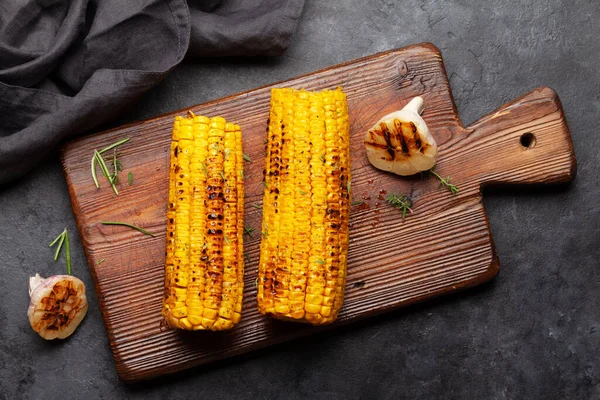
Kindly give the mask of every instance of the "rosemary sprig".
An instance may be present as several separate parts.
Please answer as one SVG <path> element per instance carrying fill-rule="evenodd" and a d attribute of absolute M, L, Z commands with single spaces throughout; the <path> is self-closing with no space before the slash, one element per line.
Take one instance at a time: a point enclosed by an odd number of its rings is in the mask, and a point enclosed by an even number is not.
<path fill-rule="evenodd" d="M 258 204 L 255 203 L 251 205 L 251 206 L 260 211 L 261 209 L 262 211 L 262 207 Z"/>
<path fill-rule="evenodd" d="M 149 236 L 154 237 L 155 237 L 155 235 L 148 231 L 142 228 L 138 227 L 134 225 L 123 222 L 106 221 L 102 221 L 101 224 L 106 225 L 112 225 L 125 226 L 131 228 Z"/>
<path fill-rule="evenodd" d="M 131 139 L 129 138 L 124 138 L 104 148 L 99 151 L 95 151 L 91 161 L 91 167 L 92 177 L 96 187 L 99 188 L 99 184 L 97 179 L 96 170 L 96 164 L 98 160 L 95 153 L 97 152 L 101 155 L 106 152 L 119 146 L 129 141 Z"/>
<path fill-rule="evenodd" d="M 57 261 L 58 258 L 63 245 L 64 243 L 65 249 L 65 257 L 67 270 L 67 274 L 71 275 L 71 265 L 70 246 L 67 229 L 65 228 L 52 242 L 48 247 L 51 247 L 57 244 L 57 248 L 54 257 L 54 261 Z"/>
<path fill-rule="evenodd" d="M 243 153 L 243 159 L 247 162 L 252 162 L 251 158 L 247 155 L 248 154 Z"/>
<path fill-rule="evenodd" d="M 224 236 L 224 240 L 227 245 L 230 245 L 230 241 L 228 237 L 226 236 Z"/>
<path fill-rule="evenodd" d="M 131 139 L 129 138 L 124 138 L 100 150 L 99 153 L 102 154 L 106 152 L 127 142 Z"/>
<path fill-rule="evenodd" d="M 103 174 L 109 182 L 112 188 L 116 195 L 118 195 L 118 191 L 111 177 L 111 175 L 105 162 L 103 158 L 100 153 L 96 150 L 94 150 L 94 155 L 100 167 Z"/>
<path fill-rule="evenodd" d="M 91 172 L 94 183 L 97 189 L 99 189 L 99 184 L 97 179 L 96 168 L 96 162 L 97 160 L 96 155 L 96 151 L 95 151 L 91 161 Z"/>
<path fill-rule="evenodd" d="M 230 154 L 230 149 L 228 148 L 225 149 L 224 158 L 227 159 Z"/>
<path fill-rule="evenodd" d="M 430 173 L 436 177 L 440 182 L 440 186 L 444 186 L 450 190 L 453 195 L 458 193 L 459 191 L 458 187 L 450 182 L 450 177 L 445 178 L 445 179 L 441 177 L 438 173 L 434 171 L 435 166 L 434 168 L 430 169 L 429 172 Z"/>
<path fill-rule="evenodd" d="M 364 201 L 354 201 L 356 202 L 352 202 L 351 205 L 352 206 L 356 206 L 364 204 Z"/>
<path fill-rule="evenodd" d="M 128 174 L 128 180 L 129 186 L 132 186 L 133 184 L 133 174 L 134 173 L 130 172 Z"/>
<path fill-rule="evenodd" d="M 404 220 L 406 216 L 407 212 L 414 212 L 411 208 L 413 205 L 412 199 L 406 195 L 402 195 L 390 194 L 386 199 L 386 201 L 396 208 L 400 209 L 402 212 L 402 220 Z"/>
<path fill-rule="evenodd" d="M 246 234 L 250 236 L 251 237 L 253 237 L 252 233 L 254 232 L 254 228 L 252 227 L 245 227 L 244 225 L 244 234 Z"/>
<path fill-rule="evenodd" d="M 321 259 L 317 259 L 315 262 L 318 264 L 322 265 L 325 264 L 325 260 Z"/>
<path fill-rule="evenodd" d="M 51 247 L 57 243 L 58 240 L 58 244 L 54 256 L 54 261 L 57 261 L 65 239 L 66 229 L 66 227 L 61 233 L 49 246 Z"/>
<path fill-rule="evenodd" d="M 71 261 L 70 248 L 70 244 L 68 234 L 65 228 L 65 255 L 67 270 L 67 274 L 71 276 Z"/>

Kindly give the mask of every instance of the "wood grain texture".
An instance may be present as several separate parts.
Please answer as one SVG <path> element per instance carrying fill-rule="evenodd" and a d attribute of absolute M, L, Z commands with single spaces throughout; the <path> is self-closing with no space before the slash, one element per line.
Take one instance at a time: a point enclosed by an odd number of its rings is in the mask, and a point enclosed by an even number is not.
<path fill-rule="evenodd" d="M 499 266 L 481 196 L 482 185 L 567 182 L 575 178 L 575 159 L 569 131 L 556 92 L 542 87 L 514 101 L 465 128 L 459 121 L 439 51 L 431 44 L 422 44 L 378 54 L 277 84 L 192 107 L 194 113 L 212 116 L 220 115 L 243 126 L 244 148 L 253 161 L 245 164 L 246 188 L 246 225 L 259 230 L 261 213 L 254 205 L 261 205 L 264 146 L 271 86 L 313 89 L 343 87 L 348 96 L 351 128 L 352 199 L 365 202 L 351 209 L 349 261 L 346 301 L 334 327 L 493 279 Z M 257 313 L 255 283 L 260 235 L 245 238 L 245 248 L 251 260 L 246 267 L 243 321 L 229 333 L 185 332 L 161 329 L 161 304 L 163 289 L 169 141 L 174 115 L 183 115 L 187 110 L 181 111 L 75 140 L 63 146 L 62 157 L 72 204 L 96 288 L 119 375 L 125 382 L 145 379 L 257 349 L 329 328 L 270 320 Z M 450 176 L 461 192 L 453 196 L 430 177 L 403 178 L 376 170 L 367 161 L 362 142 L 365 131 L 383 115 L 399 109 L 417 94 L 425 99 L 424 117 L 440 149 L 437 171 L 443 176 Z M 134 185 L 120 184 L 120 196 L 115 196 L 105 181 L 97 191 L 89 175 L 92 151 L 129 136 L 131 141 L 119 149 L 126 173 L 133 172 Z M 383 200 L 385 193 L 409 193 L 414 199 L 414 212 L 402 223 L 400 214 Z M 156 234 L 155 239 L 123 227 L 100 225 L 105 220 L 132 222 Z M 529 148 L 521 144 L 524 133 L 532 139 Z"/>

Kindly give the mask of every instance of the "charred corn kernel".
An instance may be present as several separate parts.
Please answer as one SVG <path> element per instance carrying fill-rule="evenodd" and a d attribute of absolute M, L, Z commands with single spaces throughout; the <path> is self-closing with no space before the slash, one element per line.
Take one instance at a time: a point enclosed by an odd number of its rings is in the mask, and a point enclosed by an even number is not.
<path fill-rule="evenodd" d="M 343 302 L 347 263 L 348 235 L 348 223 L 350 196 L 349 126 L 345 94 L 339 89 L 315 93 L 303 90 L 285 89 L 272 89 L 265 167 L 262 232 L 257 290 L 258 308 L 261 313 L 278 318 L 312 323 L 316 325 L 330 323 L 336 319 Z"/>
<path fill-rule="evenodd" d="M 209 118 L 188 113 L 186 117 L 175 117 L 170 150 L 170 177 L 167 217 L 167 238 L 165 264 L 165 293 L 163 303 L 163 315 L 170 326 L 188 330 L 222 330 L 230 328 L 241 319 L 244 265 L 243 246 L 244 195 L 243 186 L 243 155 L 241 130 L 238 125 L 228 123 L 221 117 Z"/>

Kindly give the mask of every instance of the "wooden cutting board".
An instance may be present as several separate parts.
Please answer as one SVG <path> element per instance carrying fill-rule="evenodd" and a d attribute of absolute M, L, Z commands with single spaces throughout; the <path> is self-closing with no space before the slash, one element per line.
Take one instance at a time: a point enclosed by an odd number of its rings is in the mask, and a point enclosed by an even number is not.
<path fill-rule="evenodd" d="M 271 87 L 292 87 L 316 90 L 341 86 L 348 95 L 351 129 L 352 200 L 365 202 L 351 208 L 349 260 L 346 299 L 337 326 L 488 281 L 498 273 L 499 265 L 481 195 L 481 187 L 490 184 L 532 184 L 566 182 L 575 178 L 576 166 L 572 143 L 559 99 L 553 89 L 539 88 L 509 103 L 465 128 L 460 124 L 439 50 L 428 43 L 373 55 L 283 82 L 189 108 L 196 114 L 222 116 L 243 126 L 244 149 L 253 161 L 245 164 L 246 190 L 246 226 L 260 231 L 261 206 L 264 148 Z M 62 158 L 75 216 L 95 284 L 119 376 L 125 381 L 147 379 L 325 330 L 329 328 L 270 320 L 258 314 L 255 303 L 255 282 L 259 251 L 260 234 L 245 238 L 245 248 L 251 261 L 246 265 L 243 319 L 235 329 L 224 333 L 167 331 L 161 323 L 168 172 L 168 152 L 173 118 L 188 111 L 180 111 L 78 139 L 64 145 Z M 439 146 L 438 172 L 460 188 L 458 195 L 453 195 L 430 176 L 403 178 L 374 169 L 367 160 L 363 146 L 363 135 L 380 117 L 402 107 L 417 94 L 425 99 L 424 118 Z M 124 169 L 117 197 L 102 177 L 100 190 L 95 189 L 89 172 L 92 152 L 125 137 L 132 139 L 119 150 Z M 413 212 L 402 222 L 400 213 L 383 200 L 386 193 L 410 194 L 414 201 Z M 124 227 L 100 225 L 106 220 L 131 222 L 156 234 L 155 239 Z M 133 186 L 128 185 L 126 177 L 130 170 L 134 176 Z"/>

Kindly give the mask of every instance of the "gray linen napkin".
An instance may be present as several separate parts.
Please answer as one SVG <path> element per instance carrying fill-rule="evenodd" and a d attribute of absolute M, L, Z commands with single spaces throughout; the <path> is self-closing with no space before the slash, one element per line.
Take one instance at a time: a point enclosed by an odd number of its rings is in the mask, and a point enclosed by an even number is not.
<path fill-rule="evenodd" d="M 277 55 L 286 49 L 304 5 L 304 0 L 246 0 L 228 1 L 142 0 L 134 1 L 112 0 L 9 0 L 0 2 L 0 184 L 16 179 L 30 170 L 64 138 L 86 132 L 118 115 L 123 108 L 140 97 L 186 57 L 193 58 L 234 55 Z"/>

